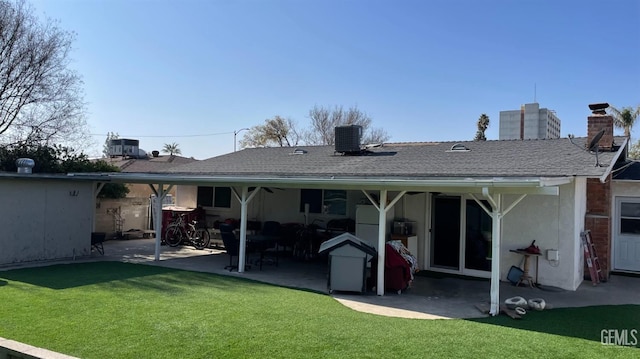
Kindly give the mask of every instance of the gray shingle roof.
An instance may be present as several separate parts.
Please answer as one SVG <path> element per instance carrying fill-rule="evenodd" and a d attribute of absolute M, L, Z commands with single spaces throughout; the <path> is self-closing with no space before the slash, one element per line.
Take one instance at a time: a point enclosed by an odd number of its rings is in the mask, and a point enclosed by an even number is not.
<path fill-rule="evenodd" d="M 172 155 L 166 155 L 168 156 L 163 156 L 140 159 L 122 159 L 118 157 L 106 160 L 107 162 L 120 168 L 122 172 L 133 173 L 141 173 L 156 172 L 166 170 L 166 169 L 196 161 L 196 159 Z"/>
<path fill-rule="evenodd" d="M 335 154 L 333 146 L 301 146 L 296 148 L 306 150 L 305 154 L 293 154 L 295 148 L 287 147 L 246 149 L 236 152 L 155 172 L 191 175 L 232 176 L 273 178 L 294 177 L 317 177 L 334 176 L 338 178 L 393 178 L 422 179 L 426 178 L 544 177 L 577 176 L 598 177 L 603 176 L 617 152 L 601 152 L 598 157 L 600 166 L 596 166 L 596 156 L 584 150 L 586 138 L 564 139 L 459 142 L 409 143 L 386 144 L 382 147 L 373 148 L 365 155 L 354 156 Z M 451 151 L 452 146 L 458 143 L 466 147 L 469 151 Z M 616 138 L 616 143 L 623 143 L 623 138 Z"/>

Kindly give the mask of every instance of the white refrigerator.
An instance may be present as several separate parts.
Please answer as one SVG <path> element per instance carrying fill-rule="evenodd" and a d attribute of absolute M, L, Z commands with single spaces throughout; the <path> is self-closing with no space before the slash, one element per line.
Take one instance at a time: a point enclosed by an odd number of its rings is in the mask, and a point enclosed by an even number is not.
<path fill-rule="evenodd" d="M 358 205 L 356 209 L 356 237 L 369 242 L 372 246 L 378 250 L 379 213 L 375 206 L 371 205 Z M 386 236 L 385 241 L 388 238 L 391 231 L 391 227 L 394 216 L 394 210 L 392 207 L 386 214 Z"/>

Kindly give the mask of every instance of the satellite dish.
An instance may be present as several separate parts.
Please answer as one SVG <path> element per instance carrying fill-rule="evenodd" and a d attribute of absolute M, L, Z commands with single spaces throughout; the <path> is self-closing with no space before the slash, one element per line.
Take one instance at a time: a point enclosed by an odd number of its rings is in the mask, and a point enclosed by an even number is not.
<path fill-rule="evenodd" d="M 595 153 L 596 161 L 595 166 L 598 167 L 600 166 L 598 157 L 599 149 L 598 144 L 605 132 L 605 129 L 601 129 L 594 137 L 590 142 L 588 148 L 588 150 L 596 152 Z"/>
<path fill-rule="evenodd" d="M 598 144 L 605 132 L 605 129 L 601 129 L 594 137 L 590 142 L 588 148 L 589 150 L 596 151 L 597 153 L 598 145 Z"/>

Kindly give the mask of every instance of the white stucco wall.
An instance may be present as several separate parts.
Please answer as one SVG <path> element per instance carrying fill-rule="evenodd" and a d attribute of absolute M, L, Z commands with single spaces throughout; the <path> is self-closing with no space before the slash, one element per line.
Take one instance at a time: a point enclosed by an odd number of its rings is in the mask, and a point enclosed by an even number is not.
<path fill-rule="evenodd" d="M 13 180 L 2 180 L 0 184 L 0 197 L 2 201 L 0 208 L 0 228 L 3 228 L 3 234 L 0 238 L 0 265 L 34 261 L 61 259 L 90 255 L 91 247 L 90 242 L 93 223 L 93 183 L 67 181 Z M 77 196 L 69 195 L 76 192 Z"/>
<path fill-rule="evenodd" d="M 538 282 L 548 286 L 553 286 L 569 290 L 575 290 L 580 284 L 583 278 L 580 239 L 580 234 L 584 221 L 584 208 L 582 204 L 584 195 L 576 197 L 576 192 L 584 191 L 584 181 L 576 181 L 578 183 L 561 186 L 559 196 L 529 195 L 515 207 L 504 217 L 501 252 L 501 280 L 507 280 L 507 273 L 512 265 L 522 267 L 522 256 L 508 250 L 528 247 L 534 239 L 543 254 L 538 259 Z M 547 249 L 557 249 L 559 253 L 559 261 L 548 261 L 545 254 Z M 535 258 L 531 257 L 530 275 L 535 278 L 536 273 Z M 512 202 L 516 196 L 505 196 L 505 206 Z"/>

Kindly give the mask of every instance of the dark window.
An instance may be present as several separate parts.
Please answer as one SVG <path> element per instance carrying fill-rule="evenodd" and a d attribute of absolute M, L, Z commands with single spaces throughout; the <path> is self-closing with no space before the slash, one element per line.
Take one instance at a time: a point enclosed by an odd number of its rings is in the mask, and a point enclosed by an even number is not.
<path fill-rule="evenodd" d="M 231 187 L 215 187 L 214 207 L 219 208 L 231 208 Z"/>
<path fill-rule="evenodd" d="M 213 203 L 213 187 L 203 187 L 199 186 L 197 190 L 197 206 L 200 207 L 212 207 Z"/>
<path fill-rule="evenodd" d="M 199 186 L 197 192 L 197 206 L 200 207 L 228 208 L 231 208 L 231 187 L 211 187 Z"/>
<path fill-rule="evenodd" d="M 300 212 L 305 212 L 305 204 L 309 203 L 309 213 L 322 213 L 322 190 L 318 189 L 301 189 Z"/>
<path fill-rule="evenodd" d="M 319 213 L 339 215 L 346 215 L 346 191 L 342 190 L 332 190 L 310 189 L 301 189 L 300 212 L 304 212 L 305 204 L 309 203 L 309 213 Z"/>

